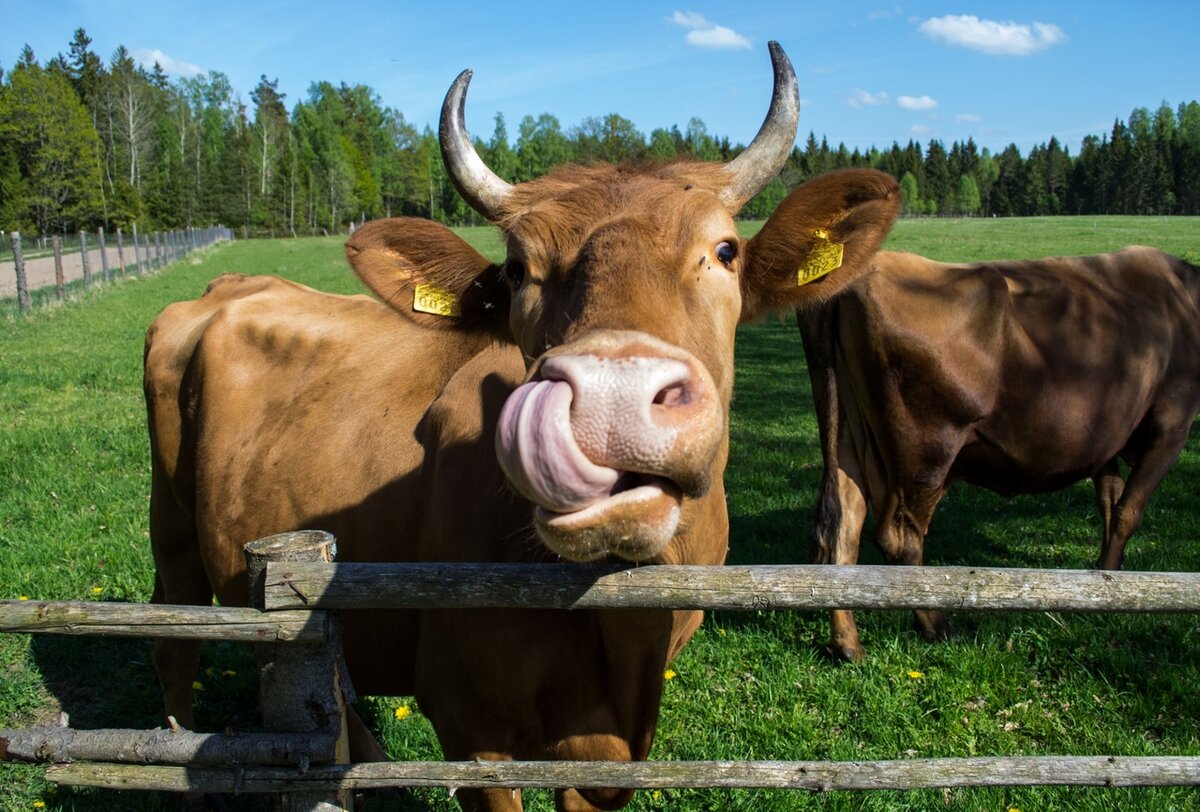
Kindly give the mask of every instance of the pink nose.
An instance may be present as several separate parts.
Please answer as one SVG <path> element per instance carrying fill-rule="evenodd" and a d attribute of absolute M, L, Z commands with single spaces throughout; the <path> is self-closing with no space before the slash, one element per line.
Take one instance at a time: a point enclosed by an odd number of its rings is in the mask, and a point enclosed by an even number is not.
<path fill-rule="evenodd" d="M 679 436 L 696 417 L 697 409 L 692 390 L 692 374 L 689 364 L 674 359 L 635 357 L 610 358 L 591 355 L 562 355 L 547 359 L 539 372 L 544 380 L 564 381 L 570 385 L 573 395 L 570 417 L 571 430 L 580 449 L 593 463 L 626 471 L 655 472 L 661 469 Z"/>
<path fill-rule="evenodd" d="M 726 425 L 719 395 L 702 366 L 692 356 L 644 336 L 614 333 L 543 359 L 534 380 L 513 391 L 503 408 L 497 428 L 496 445 L 498 460 L 514 487 L 541 508 L 559 514 L 581 510 L 646 481 L 667 481 L 687 494 L 700 495 L 711 485 L 712 467 Z"/>

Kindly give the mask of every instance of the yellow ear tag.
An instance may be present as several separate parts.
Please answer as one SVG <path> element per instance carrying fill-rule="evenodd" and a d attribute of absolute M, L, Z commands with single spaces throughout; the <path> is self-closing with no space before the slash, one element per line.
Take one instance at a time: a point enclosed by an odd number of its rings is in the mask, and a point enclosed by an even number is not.
<path fill-rule="evenodd" d="M 458 297 L 453 293 L 425 283 L 415 286 L 413 307 L 415 311 L 450 317 L 456 317 L 462 314 Z"/>
<path fill-rule="evenodd" d="M 802 286 L 826 275 L 842 265 L 844 250 L 844 244 L 831 242 L 828 233 L 825 229 L 816 229 L 814 233 L 814 243 L 805 262 L 798 271 L 798 285 Z"/>

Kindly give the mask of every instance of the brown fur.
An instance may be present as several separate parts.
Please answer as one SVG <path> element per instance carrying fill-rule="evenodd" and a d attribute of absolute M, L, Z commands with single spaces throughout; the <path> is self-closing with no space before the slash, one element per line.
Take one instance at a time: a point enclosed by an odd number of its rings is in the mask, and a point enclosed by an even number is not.
<path fill-rule="evenodd" d="M 723 484 L 736 325 L 785 300 L 762 290 L 795 279 L 793 236 L 813 222 L 837 225 L 839 238 L 874 249 L 883 235 L 868 212 L 895 193 L 877 172 L 846 173 L 795 192 L 785 210 L 804 213 L 773 218 L 757 241 L 743 242 L 713 189 L 724 170 L 692 163 L 664 168 L 597 167 L 566 169 L 517 188 L 519 204 L 503 222 L 511 262 L 519 258 L 528 270 L 520 287 L 443 226 L 405 218 L 367 223 L 348 241 L 345 254 L 361 278 L 381 299 L 333 296 L 270 277 L 222 277 L 200 299 L 171 305 L 154 321 L 146 337 L 145 380 L 152 449 L 151 527 L 156 567 L 156 603 L 245 603 L 244 542 L 298 527 L 329 530 L 338 538 L 340 561 L 554 561 L 530 529 L 531 507 L 509 491 L 494 455 L 494 429 L 503 400 L 550 355 L 632 334 L 667 343 L 702 364 L 720 402 L 716 452 L 679 477 L 684 496 L 680 529 L 656 562 L 714 564 L 724 561 L 728 530 Z M 643 759 L 652 743 L 664 668 L 701 622 L 698 611 L 346 611 L 345 648 L 351 676 L 360 694 L 414 694 L 435 726 L 446 758 Z M 154 654 L 169 713 L 190 725 L 195 645 L 160 643 Z M 412 312 L 413 288 L 423 282 L 458 295 L 464 315 L 456 319 Z M 631 792 L 563 790 L 559 807 L 576 810 L 621 807 Z M 519 797 L 502 790 L 458 793 L 466 809 L 519 809 Z M 714 247 L 727 240 L 738 253 L 728 268 L 717 261 Z M 850 250 L 844 273 L 855 274 L 864 250 Z"/>
<path fill-rule="evenodd" d="M 1006 494 L 1041 492 L 1092 477 L 1102 519 L 1101 568 L 1117 569 L 1147 502 L 1183 446 L 1200 404 L 1200 320 L 1196 296 L 1200 270 L 1151 248 L 1132 248 L 1106 255 L 958 265 L 937 263 L 916 255 L 881 252 L 870 263 L 870 269 L 833 298 L 798 310 L 818 412 L 826 469 L 814 522 L 814 560 L 820 563 L 855 564 L 865 513 L 871 508 L 876 520 L 875 540 L 889 562 L 922 564 L 924 538 L 942 494 L 959 479 Z M 834 612 L 831 649 L 839 658 L 860 659 L 863 651 L 850 612 Z M 918 629 L 929 638 L 942 638 L 950 630 L 940 612 L 917 612 Z M 1119 460 L 1128 464 L 1127 476 L 1120 476 Z"/>

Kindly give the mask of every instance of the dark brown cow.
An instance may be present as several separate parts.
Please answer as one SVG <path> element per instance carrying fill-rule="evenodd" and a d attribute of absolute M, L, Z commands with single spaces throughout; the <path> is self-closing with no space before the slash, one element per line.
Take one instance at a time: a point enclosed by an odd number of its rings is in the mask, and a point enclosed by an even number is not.
<path fill-rule="evenodd" d="M 799 109 L 794 74 L 783 52 L 772 44 L 776 84 L 771 110 L 753 145 L 727 165 L 682 162 L 664 166 L 574 167 L 513 187 L 493 175 L 474 152 L 462 122 L 467 73 L 450 89 L 441 125 L 442 152 L 456 185 L 472 206 L 503 230 L 509 257 L 496 267 L 443 226 L 414 218 L 369 222 L 345 245 L 353 269 L 379 298 L 334 296 L 271 277 L 221 277 L 200 299 L 169 306 L 148 331 L 145 371 L 153 461 L 151 516 L 158 602 L 240 604 L 247 599 L 242 543 L 288 529 L 319 528 L 336 534 L 342 561 L 542 562 L 555 560 L 719 564 L 726 556 L 728 525 L 722 477 L 727 455 L 735 328 L 769 309 L 794 307 L 797 272 L 825 228 L 843 245 L 847 270 L 874 254 L 887 229 L 895 187 L 875 172 L 850 173 L 794 193 L 788 211 L 749 243 L 738 237 L 732 215 L 776 174 L 792 148 Z M 449 759 L 643 759 L 651 746 L 664 668 L 702 621 L 699 611 L 457 611 L 345 612 L 345 651 L 355 686 L 361 694 L 415 694 Z M 169 713 L 190 726 L 195 644 L 158 643 L 154 656 Z M 619 808 L 631 792 L 560 790 L 560 809 Z M 468 809 L 520 809 L 520 794 L 493 790 L 457 793 Z"/>
<path fill-rule="evenodd" d="M 818 414 L 825 470 L 814 518 L 814 560 L 818 563 L 855 564 L 867 508 L 876 518 L 875 540 L 889 563 L 922 564 L 924 538 L 940 498 L 960 479 L 1007 495 L 1051 491 L 1091 476 L 1103 522 L 1099 567 L 1116 570 L 1148 501 L 1184 445 L 1200 402 L 1200 269 L 1152 248 L 1135 247 L 1107 255 L 957 265 L 938 263 L 913 254 L 882 252 L 850 273 L 840 273 L 804 288 L 814 298 L 797 308 Z M 851 611 L 833 612 L 831 652 L 844 659 L 860 660 L 863 652 Z M 941 612 L 917 612 L 917 629 L 930 640 L 944 637 L 950 630 Z M 1118 461 L 1126 462 L 1129 472 L 1122 478 Z"/>

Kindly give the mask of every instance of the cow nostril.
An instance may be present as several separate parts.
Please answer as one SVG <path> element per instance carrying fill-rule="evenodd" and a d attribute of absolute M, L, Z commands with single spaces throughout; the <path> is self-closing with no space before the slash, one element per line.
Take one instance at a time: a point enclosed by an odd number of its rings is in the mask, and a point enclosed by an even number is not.
<path fill-rule="evenodd" d="M 691 396 L 689 388 L 685 383 L 674 383 L 662 389 L 658 392 L 653 400 L 654 405 L 669 407 L 675 407 L 685 405 L 691 402 Z"/>

